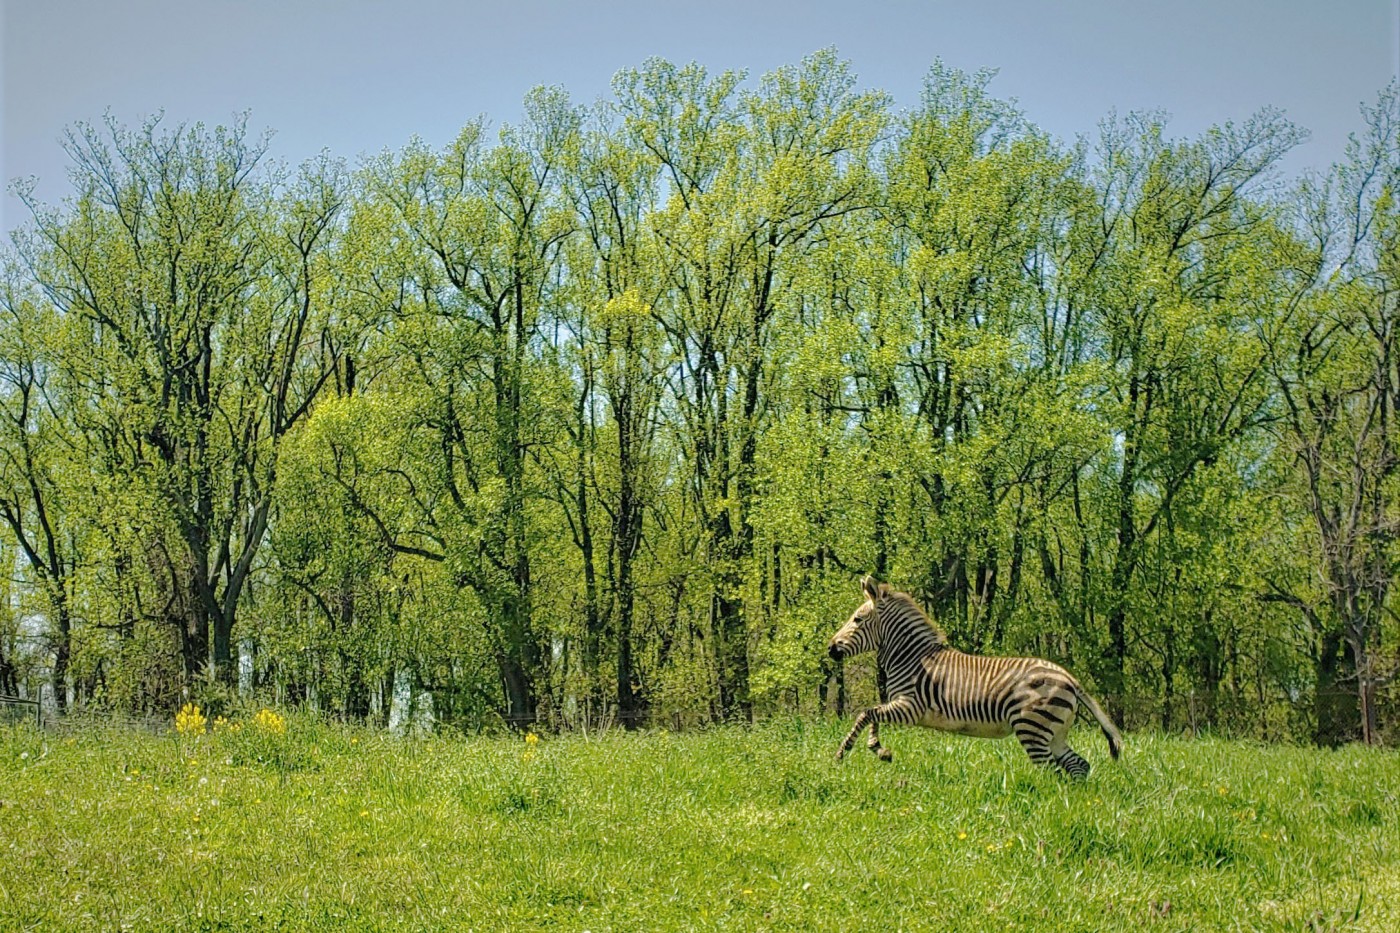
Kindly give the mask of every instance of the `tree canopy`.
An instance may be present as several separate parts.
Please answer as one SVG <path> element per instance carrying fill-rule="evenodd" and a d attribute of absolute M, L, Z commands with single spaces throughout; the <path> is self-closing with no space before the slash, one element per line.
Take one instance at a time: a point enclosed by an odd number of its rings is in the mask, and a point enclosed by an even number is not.
<path fill-rule="evenodd" d="M 1394 736 L 1400 645 L 1394 594 L 1400 497 L 1397 266 L 1400 93 L 1392 85 L 1364 110 L 1345 160 L 1324 175 L 1285 179 L 1279 160 L 1306 135 L 1271 109 L 1182 140 L 1150 112 L 1112 119 L 1069 146 L 987 91 L 990 77 L 933 65 L 917 107 L 901 113 L 828 49 L 759 79 L 656 59 L 617 73 L 611 98 L 580 107 L 559 87 L 532 91 L 518 120 L 494 132 L 477 120 L 440 151 L 417 140 L 353 167 L 326 155 L 294 170 L 272 163 L 242 117 L 226 127 L 78 124 L 67 134 L 73 192 L 61 206 L 40 205 L 20 186 L 32 216 L 5 251 L 0 307 L 0 549 L 15 569 L 0 620 L 0 693 L 51 691 L 55 702 L 164 710 L 192 695 L 221 704 L 241 685 L 348 717 L 383 717 L 396 681 L 431 693 L 439 719 L 463 725 L 687 723 L 837 709 L 878 689 L 872 667 L 831 668 L 824 641 L 856 604 L 865 571 L 915 595 L 965 650 L 1049 656 L 1090 680 L 1120 723 L 1338 741 Z"/>

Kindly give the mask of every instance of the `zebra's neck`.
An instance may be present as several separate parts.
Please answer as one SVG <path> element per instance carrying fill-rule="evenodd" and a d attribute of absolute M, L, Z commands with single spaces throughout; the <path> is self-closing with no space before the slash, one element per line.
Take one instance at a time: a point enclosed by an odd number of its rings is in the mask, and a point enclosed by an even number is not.
<path fill-rule="evenodd" d="M 889 609 L 884 621 L 880 654 L 887 655 L 892 652 L 902 652 L 908 648 L 914 648 L 921 654 L 935 653 L 946 647 L 946 640 L 942 631 L 932 623 L 911 597 L 903 593 L 891 594 L 896 603 Z"/>

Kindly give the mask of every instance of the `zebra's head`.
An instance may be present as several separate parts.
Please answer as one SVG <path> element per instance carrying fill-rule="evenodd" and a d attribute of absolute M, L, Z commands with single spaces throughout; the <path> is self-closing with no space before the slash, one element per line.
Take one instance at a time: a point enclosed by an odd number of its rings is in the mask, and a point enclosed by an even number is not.
<path fill-rule="evenodd" d="M 888 584 L 879 583 L 869 576 L 865 576 L 861 582 L 865 600 L 855 611 L 845 624 L 834 634 L 829 643 L 829 654 L 833 661 L 851 657 L 877 648 L 880 636 L 879 613 L 880 603 L 890 594 Z"/>

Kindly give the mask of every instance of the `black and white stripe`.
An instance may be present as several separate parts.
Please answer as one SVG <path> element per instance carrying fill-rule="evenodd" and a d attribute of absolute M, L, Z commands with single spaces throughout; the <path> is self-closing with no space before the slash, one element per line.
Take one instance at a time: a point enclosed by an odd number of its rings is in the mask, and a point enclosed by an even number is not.
<path fill-rule="evenodd" d="M 829 654 L 836 660 L 874 650 L 885 682 L 887 702 L 860 712 L 836 755 L 839 760 L 850 749 L 861 729 L 869 727 L 868 747 L 885 761 L 892 756 L 880 743 L 878 729 L 881 722 L 916 724 L 969 735 L 994 738 L 1014 733 L 1034 764 L 1056 766 L 1075 779 L 1087 776 L 1091 767 L 1066 741 L 1080 703 L 1098 721 L 1115 760 L 1121 751 L 1121 735 L 1095 701 L 1065 669 L 1044 659 L 995 657 L 967 654 L 947 645 L 942 634 L 907 594 L 894 592 L 866 576 L 861 582 L 867 599 L 830 641 Z"/>

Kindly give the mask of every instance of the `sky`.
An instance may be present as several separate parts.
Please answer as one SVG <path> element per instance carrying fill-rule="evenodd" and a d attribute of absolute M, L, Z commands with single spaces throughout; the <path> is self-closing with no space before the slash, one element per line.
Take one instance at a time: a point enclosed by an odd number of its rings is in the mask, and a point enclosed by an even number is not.
<path fill-rule="evenodd" d="M 1313 135 L 1283 163 L 1287 174 L 1325 168 L 1343 157 L 1347 135 L 1362 128 L 1359 109 L 1395 77 L 1400 59 L 1400 0 L 871 0 L 338 0 L 0 0 L 0 179 L 35 178 L 39 199 L 55 205 L 70 193 L 62 134 L 77 121 L 98 122 L 107 111 L 129 127 L 162 110 L 167 122 L 227 123 L 246 110 L 252 130 L 272 129 L 271 156 L 294 165 L 325 150 L 348 159 L 402 147 L 416 134 L 432 145 L 445 145 L 466 122 L 483 115 L 495 126 L 518 119 L 524 94 L 538 84 L 562 85 L 579 104 L 608 96 L 612 74 L 654 56 L 757 76 L 831 45 L 851 63 L 861 86 L 891 93 L 897 110 L 915 107 L 927 68 L 937 58 L 960 70 L 998 69 L 991 93 L 1017 102 L 1030 121 L 1063 140 L 1093 134 L 1106 115 L 1137 110 L 1165 110 L 1172 135 L 1194 136 L 1215 123 L 1243 120 L 1262 106 L 1275 106 Z M 10 231 L 29 214 L 8 190 L 0 198 L 0 226 Z"/>

